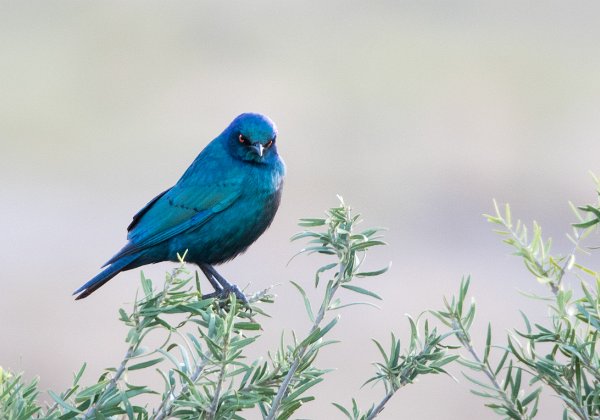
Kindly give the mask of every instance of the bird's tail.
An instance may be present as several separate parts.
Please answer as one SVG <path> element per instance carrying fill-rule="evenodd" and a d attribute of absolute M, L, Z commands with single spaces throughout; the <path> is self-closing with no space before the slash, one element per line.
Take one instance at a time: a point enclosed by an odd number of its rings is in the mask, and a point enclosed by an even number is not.
<path fill-rule="evenodd" d="M 75 299 L 78 300 L 85 298 L 91 294 L 106 283 L 120 272 L 124 270 L 140 256 L 139 254 L 134 254 L 122 258 L 116 261 L 82 286 L 73 293 L 74 295 L 79 294 Z M 134 268 L 133 266 L 128 268 Z"/>

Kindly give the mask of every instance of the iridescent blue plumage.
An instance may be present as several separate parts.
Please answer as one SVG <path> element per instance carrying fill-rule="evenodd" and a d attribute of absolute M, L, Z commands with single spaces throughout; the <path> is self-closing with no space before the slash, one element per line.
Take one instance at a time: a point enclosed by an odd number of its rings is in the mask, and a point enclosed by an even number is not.
<path fill-rule="evenodd" d="M 187 251 L 186 260 L 196 264 L 201 268 L 215 289 L 215 295 L 224 295 L 232 291 L 242 297 L 240 291 L 220 276 L 212 266 L 230 260 L 248 248 L 270 225 L 279 206 L 285 172 L 285 166 L 277 152 L 276 140 L 277 130 L 272 121 L 261 114 L 246 113 L 239 116 L 216 138 L 206 146 L 175 185 L 157 196 L 136 214 L 128 228 L 128 243 L 105 264 L 107 268 L 77 290 L 77 299 L 85 298 L 120 272 L 148 264 L 164 261 L 177 261 L 177 255 Z"/>

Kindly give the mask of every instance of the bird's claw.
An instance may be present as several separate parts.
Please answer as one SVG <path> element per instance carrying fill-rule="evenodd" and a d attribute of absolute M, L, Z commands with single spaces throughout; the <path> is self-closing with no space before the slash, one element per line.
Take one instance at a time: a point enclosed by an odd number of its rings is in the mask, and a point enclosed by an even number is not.
<path fill-rule="evenodd" d="M 234 294 L 237 300 L 241 302 L 246 306 L 250 306 L 247 298 L 244 294 L 236 285 L 229 282 L 223 277 L 209 264 L 200 264 L 199 266 L 213 287 L 215 292 L 203 296 L 204 299 L 211 298 L 217 298 L 221 300 L 225 300 L 229 299 L 230 294 Z"/>
<path fill-rule="evenodd" d="M 248 300 L 244 293 L 235 285 L 227 285 L 214 292 L 207 294 L 203 295 L 202 299 L 216 298 L 223 301 L 229 299 L 230 295 L 234 294 L 238 302 L 242 302 L 246 306 L 250 305 L 249 304 Z"/>

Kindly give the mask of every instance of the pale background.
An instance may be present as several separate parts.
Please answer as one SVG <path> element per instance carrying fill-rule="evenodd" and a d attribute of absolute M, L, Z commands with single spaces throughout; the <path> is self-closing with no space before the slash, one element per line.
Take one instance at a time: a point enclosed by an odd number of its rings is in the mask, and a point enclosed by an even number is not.
<path fill-rule="evenodd" d="M 82 362 L 89 362 L 88 384 L 102 368 L 116 364 L 125 352 L 124 328 L 117 320 L 117 308 L 132 299 L 139 284 L 139 270 L 123 273 L 86 301 L 74 302 L 70 293 L 95 274 L 98 267 L 123 245 L 130 217 L 152 197 L 174 183 L 200 150 L 242 111 L 266 112 L 279 125 L 279 149 L 289 168 L 282 205 L 272 228 L 245 254 L 222 268 L 224 274 L 252 291 L 280 282 L 263 338 L 254 350 L 258 356 L 275 347 L 282 328 L 303 333 L 308 327 L 303 306 L 289 279 L 310 286 L 319 260 L 302 258 L 285 265 L 301 244 L 289 244 L 298 217 L 320 216 L 342 194 L 373 225 L 387 226 L 389 247 L 371 253 L 372 269 L 393 260 L 390 273 L 365 285 L 386 297 L 380 311 L 368 307 L 347 309 L 331 336 L 343 342 L 321 352 L 318 366 L 336 368 L 315 391 L 318 400 L 297 412 L 300 418 L 343 418 L 329 402 L 347 403 L 356 395 L 364 409 L 383 393 L 381 388 L 359 390 L 377 356 L 371 337 L 388 343 L 390 330 L 407 341 L 406 314 L 441 307 L 442 297 L 456 291 L 462 275 L 471 274 L 479 311 L 476 326 L 482 332 L 490 319 L 499 338 L 507 327 L 520 324 L 519 307 L 541 321 L 547 311 L 518 294 L 518 290 L 544 292 L 493 233 L 480 214 L 492 211 L 492 198 L 512 203 L 515 213 L 529 222 L 535 217 L 563 252 L 569 246 L 563 234 L 573 220 L 567 201 L 583 204 L 596 199 L 589 171 L 600 172 L 600 8 L 597 3 L 545 2 L 464 2 L 380 1 L 284 2 L 266 1 L 200 2 L 194 1 L 2 2 L 0 13 L 0 365 L 41 378 L 41 388 L 64 389 Z M 432 375 L 396 394 L 381 419 L 495 418 L 480 399 L 470 396 L 468 383 Z M 556 397 L 545 398 L 543 418 L 561 418 Z M 159 280 L 170 263 L 145 268 L 148 275 Z"/>

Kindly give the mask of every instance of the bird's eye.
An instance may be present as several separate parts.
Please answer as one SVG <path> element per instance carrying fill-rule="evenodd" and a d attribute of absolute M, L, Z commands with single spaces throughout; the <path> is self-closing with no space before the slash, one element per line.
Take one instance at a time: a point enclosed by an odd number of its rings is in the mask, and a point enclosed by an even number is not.
<path fill-rule="evenodd" d="M 250 144 L 249 140 L 241 134 L 240 134 L 238 139 L 241 144 L 248 145 Z"/>
<path fill-rule="evenodd" d="M 273 140 L 269 140 L 264 146 L 266 148 L 270 148 L 272 146 L 273 142 Z"/>

